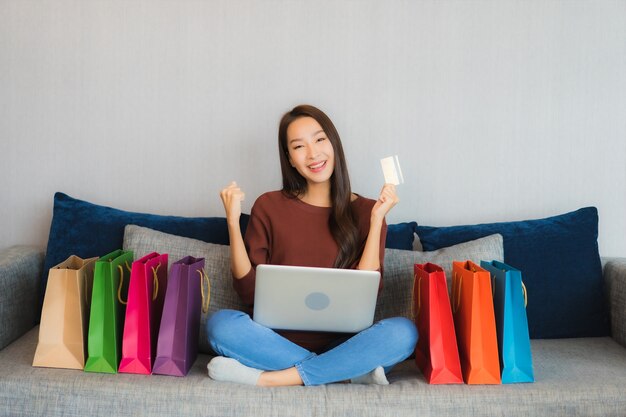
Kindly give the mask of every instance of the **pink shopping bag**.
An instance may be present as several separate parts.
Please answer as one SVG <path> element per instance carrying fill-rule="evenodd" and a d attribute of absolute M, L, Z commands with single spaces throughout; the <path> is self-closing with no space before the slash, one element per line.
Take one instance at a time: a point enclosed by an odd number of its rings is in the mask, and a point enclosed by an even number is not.
<path fill-rule="evenodd" d="M 164 296 L 167 283 L 168 255 L 154 252 L 136 261 L 132 265 L 122 343 L 122 357 L 119 369 L 119 373 L 151 374 L 153 361 L 155 356 L 157 338 L 164 301 Z"/>

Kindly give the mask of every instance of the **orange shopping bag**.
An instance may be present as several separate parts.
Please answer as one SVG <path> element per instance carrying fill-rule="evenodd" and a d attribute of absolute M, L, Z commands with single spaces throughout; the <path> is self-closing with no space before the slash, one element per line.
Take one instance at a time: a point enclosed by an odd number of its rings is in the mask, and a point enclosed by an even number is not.
<path fill-rule="evenodd" d="M 415 352 L 416 362 L 429 384 L 456 384 L 463 383 L 460 362 L 445 273 L 440 266 L 430 263 L 414 265 L 414 289 L 413 293 L 414 307 L 414 319 L 419 333 L 419 337 Z"/>
<path fill-rule="evenodd" d="M 490 273 L 469 260 L 464 262 L 453 262 L 452 306 L 460 357 L 464 380 L 468 384 L 500 384 L 501 380 L 492 289 Z"/>

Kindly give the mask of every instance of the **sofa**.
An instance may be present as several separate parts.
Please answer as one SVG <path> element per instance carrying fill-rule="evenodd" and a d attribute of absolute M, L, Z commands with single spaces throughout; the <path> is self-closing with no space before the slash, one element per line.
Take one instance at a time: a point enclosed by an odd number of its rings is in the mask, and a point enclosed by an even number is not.
<path fill-rule="evenodd" d="M 207 377 L 206 366 L 212 356 L 206 345 L 200 347 L 200 352 L 187 377 L 148 375 L 87 373 L 75 370 L 32 367 L 32 361 L 37 344 L 42 280 L 46 276 L 45 259 L 49 254 L 41 248 L 30 246 L 14 246 L 0 252 L 0 416 L 88 416 L 95 415 L 216 416 L 275 416 L 280 415 L 325 416 L 377 416 L 384 415 L 449 416 L 473 415 L 480 416 L 626 416 L 626 258 L 602 258 L 600 263 L 602 282 L 601 307 L 606 311 L 608 328 L 591 337 L 543 337 L 531 339 L 535 379 L 533 383 L 497 385 L 429 385 L 411 357 L 398 365 L 387 375 L 390 384 L 385 386 L 345 384 L 340 383 L 313 387 L 262 388 L 214 381 Z M 431 262 L 445 264 L 451 259 L 498 259 L 507 261 L 507 242 L 514 253 L 510 232 L 494 233 L 447 247 L 425 251 L 431 230 L 411 227 L 424 242 L 417 241 L 410 249 L 386 248 L 384 269 L 385 283 L 377 308 L 376 318 L 400 315 L 410 316 L 412 274 L 406 274 L 415 262 Z M 172 258 L 181 254 L 202 255 L 208 260 L 212 295 L 210 313 L 223 307 L 238 308 L 229 280 L 227 246 L 135 225 L 126 224 L 121 246 L 135 251 L 136 258 L 147 250 L 168 251 Z M 548 331 L 531 323 L 531 333 Z M 545 227 L 538 227 L 538 233 L 547 233 Z"/>

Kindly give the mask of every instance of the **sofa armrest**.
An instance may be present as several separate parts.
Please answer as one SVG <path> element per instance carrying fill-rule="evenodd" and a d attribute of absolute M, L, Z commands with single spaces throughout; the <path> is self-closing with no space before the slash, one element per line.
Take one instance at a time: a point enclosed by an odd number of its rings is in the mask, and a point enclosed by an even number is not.
<path fill-rule="evenodd" d="M 0 251 L 0 324 L 0 350 L 34 327 L 39 319 L 39 284 L 42 273 L 44 254 L 40 248 L 29 246 L 14 246 Z"/>
<path fill-rule="evenodd" d="M 606 258 L 604 264 L 603 272 L 608 296 L 611 321 L 611 332 L 613 339 L 626 348 L 626 258 Z"/>

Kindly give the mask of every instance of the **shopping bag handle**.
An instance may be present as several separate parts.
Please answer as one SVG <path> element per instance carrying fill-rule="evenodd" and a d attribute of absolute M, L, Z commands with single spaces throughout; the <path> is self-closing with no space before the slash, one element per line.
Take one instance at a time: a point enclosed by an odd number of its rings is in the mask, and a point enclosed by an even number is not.
<path fill-rule="evenodd" d="M 84 279 L 83 282 L 84 289 L 84 293 L 85 301 L 87 306 L 90 306 L 91 302 L 90 297 L 89 290 L 87 282 L 87 279 Z M 93 275 L 92 277 L 92 288 L 93 286 Z"/>
<path fill-rule="evenodd" d="M 201 280 L 200 284 L 201 284 L 202 307 L 202 312 L 207 314 L 209 307 L 210 303 L 211 289 L 211 285 L 209 277 L 201 268 L 195 272 L 198 272 L 200 276 Z M 205 296 L 204 287 L 204 280 L 207 280 L 208 294 L 209 295 Z"/>
<path fill-rule="evenodd" d="M 490 281 L 492 292 L 492 298 L 495 297 L 495 275 L 494 275 L 490 273 L 489 275 L 490 277 Z M 474 273 L 478 272 L 473 264 L 472 266 L 471 264 L 471 271 Z"/>
<path fill-rule="evenodd" d="M 154 284 L 153 291 L 152 301 L 155 301 L 158 295 L 159 287 L 159 282 L 157 274 L 158 269 L 160 268 L 161 264 L 159 263 L 156 268 L 152 267 L 153 277 Z"/>
<path fill-rule="evenodd" d="M 453 313 L 456 313 L 458 310 L 460 305 L 461 291 L 462 280 L 458 278 L 457 277 L 458 273 L 454 273 L 453 276 L 453 289 L 452 294 L 453 298 L 452 307 Z M 455 294 L 456 292 L 456 301 L 454 300 Z"/>
<path fill-rule="evenodd" d="M 419 315 L 421 311 L 421 275 L 418 280 L 417 274 L 414 274 L 413 287 L 411 294 L 412 294 L 411 311 L 412 317 L 414 321 Z M 416 280 L 417 282 L 417 289 L 418 293 L 417 298 L 417 313 L 415 310 L 415 294 Z"/>
<path fill-rule="evenodd" d="M 118 264 L 118 268 L 120 272 L 120 280 L 119 282 L 117 295 L 118 297 L 118 301 L 124 305 L 126 305 L 128 301 L 123 301 L 121 298 L 121 292 L 123 284 L 124 274 L 123 268 L 122 266 Z M 131 269 L 126 260 L 125 264 L 129 272 L 131 272 Z"/>
<path fill-rule="evenodd" d="M 521 282 L 524 298 L 524 303 L 526 309 L 527 306 L 527 301 L 528 303 L 527 291 L 526 287 L 523 281 L 519 281 Z M 495 295 L 495 280 L 494 282 L 494 297 Z M 507 270 L 506 269 L 502 269 L 502 271 L 507 272 Z"/>

